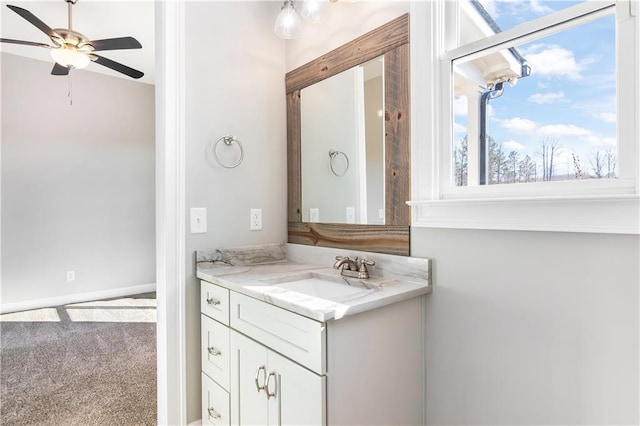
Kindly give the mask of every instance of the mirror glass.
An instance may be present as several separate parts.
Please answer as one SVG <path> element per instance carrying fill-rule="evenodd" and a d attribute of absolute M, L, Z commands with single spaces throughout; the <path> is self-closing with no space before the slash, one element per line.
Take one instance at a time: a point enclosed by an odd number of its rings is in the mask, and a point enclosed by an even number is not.
<path fill-rule="evenodd" d="M 300 93 L 301 122 L 302 222 L 370 224 L 384 224 L 385 201 L 384 150 L 385 131 L 384 124 L 384 57 L 381 56 L 302 89 Z"/>

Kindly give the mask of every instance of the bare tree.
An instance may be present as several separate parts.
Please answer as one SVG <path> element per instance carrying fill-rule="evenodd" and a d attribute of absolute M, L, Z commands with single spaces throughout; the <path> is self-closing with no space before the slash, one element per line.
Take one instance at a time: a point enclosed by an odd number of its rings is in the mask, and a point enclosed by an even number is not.
<path fill-rule="evenodd" d="M 519 153 L 516 151 L 511 151 L 508 156 L 508 164 L 509 168 L 508 181 L 512 183 L 515 183 L 519 181 L 518 173 Z"/>
<path fill-rule="evenodd" d="M 558 138 L 550 136 L 546 136 L 541 140 L 538 152 L 542 158 L 542 175 L 543 181 L 548 181 L 552 180 L 554 173 L 554 162 L 557 156 L 562 150 Z"/>
<path fill-rule="evenodd" d="M 574 169 L 574 174 L 576 179 L 581 179 L 583 178 L 583 174 L 580 162 L 579 156 L 574 153 L 576 152 L 572 152 L 572 156 Z"/>
<path fill-rule="evenodd" d="M 534 182 L 536 179 L 536 173 L 537 165 L 528 154 L 519 162 L 518 168 L 519 176 L 519 182 Z"/>
<path fill-rule="evenodd" d="M 488 154 L 488 159 L 489 163 L 488 168 L 488 184 L 497 184 L 504 183 L 504 179 L 505 171 L 507 168 L 505 156 L 502 144 L 496 143 L 494 139 L 488 136 L 489 147 Z"/>
<path fill-rule="evenodd" d="M 466 186 L 468 181 L 468 136 L 466 136 L 462 139 L 461 139 L 455 148 L 453 153 L 454 157 L 455 169 L 455 182 L 456 186 Z"/>
<path fill-rule="evenodd" d="M 606 177 L 609 178 L 613 178 L 617 177 L 615 171 L 617 163 L 616 156 L 617 151 L 610 146 L 605 153 L 605 160 L 607 172 Z"/>
<path fill-rule="evenodd" d="M 610 147 L 605 150 L 601 149 L 594 151 L 590 157 L 590 163 L 594 178 L 616 178 L 616 172 L 615 170 L 617 165 L 616 150 Z"/>
<path fill-rule="evenodd" d="M 590 159 L 590 163 L 593 174 L 595 178 L 599 179 L 603 177 L 602 173 L 605 163 L 605 153 L 600 150 L 596 150 L 592 155 Z"/>

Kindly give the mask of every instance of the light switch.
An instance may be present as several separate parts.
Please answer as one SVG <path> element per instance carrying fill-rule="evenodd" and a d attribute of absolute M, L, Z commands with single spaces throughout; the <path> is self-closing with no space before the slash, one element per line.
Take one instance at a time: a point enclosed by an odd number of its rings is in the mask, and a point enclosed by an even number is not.
<path fill-rule="evenodd" d="M 207 215 L 206 208 L 190 208 L 190 230 L 191 234 L 203 233 L 207 233 Z"/>
<path fill-rule="evenodd" d="M 319 209 L 317 208 L 310 208 L 310 219 L 309 221 L 313 223 L 318 223 L 319 221 Z"/>
<path fill-rule="evenodd" d="M 353 207 L 346 207 L 346 223 L 350 224 L 354 224 L 355 222 L 355 208 Z"/>

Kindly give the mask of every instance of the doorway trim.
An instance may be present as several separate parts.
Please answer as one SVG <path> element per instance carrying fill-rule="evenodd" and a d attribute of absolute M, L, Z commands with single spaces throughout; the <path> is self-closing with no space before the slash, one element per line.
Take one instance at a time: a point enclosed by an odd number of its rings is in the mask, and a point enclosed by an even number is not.
<path fill-rule="evenodd" d="M 185 3 L 178 0 L 156 1 L 155 12 L 156 66 L 156 268 L 157 294 L 157 405 L 159 425 L 187 425 L 186 388 L 185 284 L 186 280 L 185 229 L 185 80 L 184 76 L 185 62 Z"/>

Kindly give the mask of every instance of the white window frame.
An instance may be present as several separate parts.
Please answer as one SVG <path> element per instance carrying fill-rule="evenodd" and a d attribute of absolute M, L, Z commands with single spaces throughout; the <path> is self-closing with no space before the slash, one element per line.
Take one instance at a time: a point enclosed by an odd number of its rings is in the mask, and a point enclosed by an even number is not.
<path fill-rule="evenodd" d="M 523 230 L 640 234 L 640 173 L 640 85 L 636 80 L 640 72 L 640 33 L 638 22 L 639 2 L 627 0 L 609 1 L 591 1 L 565 9 L 464 46 L 446 49 L 455 45 L 457 34 L 457 1 L 436 0 L 412 5 L 412 33 L 411 38 L 412 60 L 412 187 L 412 225 L 418 227 Z M 540 36 L 540 30 L 550 33 L 592 20 L 594 16 L 605 16 L 609 7 L 616 7 L 618 51 L 624 54 L 617 54 L 618 89 L 618 147 L 619 179 L 527 183 L 458 187 L 451 186 L 452 72 L 452 60 L 489 48 L 499 50 L 516 40 L 520 44 Z M 424 26 L 429 30 L 421 32 L 413 31 Z M 430 76 L 421 80 L 414 76 Z"/>

